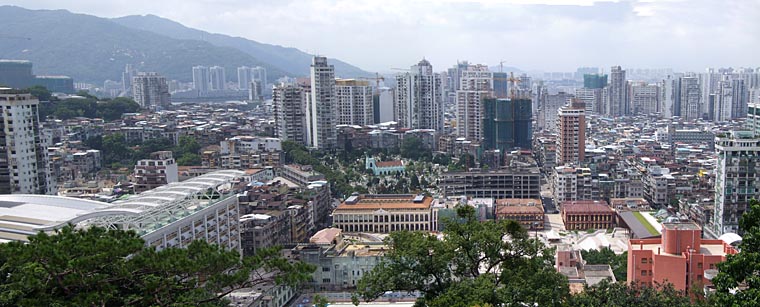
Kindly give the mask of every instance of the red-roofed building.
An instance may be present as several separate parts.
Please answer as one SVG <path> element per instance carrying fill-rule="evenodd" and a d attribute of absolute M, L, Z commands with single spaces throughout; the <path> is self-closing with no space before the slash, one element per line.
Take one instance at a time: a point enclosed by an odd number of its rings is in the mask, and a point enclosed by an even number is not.
<path fill-rule="evenodd" d="M 609 229 L 615 227 L 615 213 L 608 205 L 606 201 L 600 200 L 581 200 L 577 201 L 566 201 L 561 203 L 561 212 L 563 221 L 567 230 Z"/>

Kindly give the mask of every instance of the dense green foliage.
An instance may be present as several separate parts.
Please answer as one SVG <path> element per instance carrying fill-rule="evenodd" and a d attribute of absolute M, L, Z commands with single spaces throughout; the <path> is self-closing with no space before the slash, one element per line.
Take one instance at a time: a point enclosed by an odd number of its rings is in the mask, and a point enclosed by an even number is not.
<path fill-rule="evenodd" d="M 457 207 L 457 219 L 445 221 L 444 241 L 429 233 L 402 231 L 392 233 L 386 240 L 389 250 L 380 264 L 362 277 L 357 287 L 357 293 L 365 300 L 373 300 L 387 291 L 420 291 L 424 296 L 417 300 L 416 306 L 470 306 L 477 304 L 528 306 L 561 306 L 569 296 L 567 279 L 553 268 L 553 251 L 529 236 L 525 229 L 513 221 L 497 221 L 479 222 L 472 207 L 465 206 Z"/>
<path fill-rule="evenodd" d="M 606 264 L 610 265 L 617 281 L 627 281 L 627 252 L 625 252 L 620 255 L 616 255 L 608 246 L 599 250 L 582 250 L 581 254 L 586 263 L 591 265 L 598 264 Z"/>
<path fill-rule="evenodd" d="M 717 291 L 711 297 L 718 306 L 760 306 L 760 202 L 753 199 L 750 203 L 749 210 L 740 218 L 739 226 L 744 232 L 741 243 L 739 245 L 740 253 L 728 256 L 725 262 L 718 264 L 719 273 L 712 281 Z M 734 294 L 730 292 L 735 289 L 741 289 Z"/>
<path fill-rule="evenodd" d="M 708 306 L 702 299 L 691 298 L 683 293 L 674 289 L 671 284 L 655 287 L 641 287 L 634 285 L 628 286 L 623 283 L 611 283 L 605 281 L 593 287 L 586 287 L 584 292 L 571 296 L 567 305 L 575 307 L 630 307 L 634 306 L 651 307 L 663 307 L 661 306 L 673 307 Z"/>
<path fill-rule="evenodd" d="M 308 279 L 314 267 L 301 262 L 291 262 L 283 258 L 277 248 L 260 251 L 256 256 L 241 259 L 238 252 L 225 250 L 202 241 L 194 241 L 186 249 L 170 248 L 159 251 L 145 247 L 145 243 L 136 233 L 98 228 L 78 230 L 68 226 L 51 235 L 42 233 L 30 237 L 30 243 L 15 242 L 0 244 L 0 306 L 228 306 L 222 296 L 236 289 L 272 282 L 295 285 Z"/>
<path fill-rule="evenodd" d="M 117 133 L 104 136 L 100 136 L 88 139 L 84 142 L 91 148 L 101 150 L 104 165 L 113 169 L 121 167 L 132 167 L 137 160 L 150 158 L 150 153 L 158 151 L 172 151 L 175 158 L 179 166 L 196 165 L 201 165 L 201 159 L 199 154 L 201 147 L 197 140 L 191 136 L 180 136 L 177 146 L 173 146 L 170 140 L 164 138 L 152 139 L 146 141 L 138 144 L 129 144 L 125 139 L 124 135 Z"/>
<path fill-rule="evenodd" d="M 52 94 L 46 87 L 38 85 L 36 85 L 29 88 L 28 89 L 31 94 L 39 100 L 42 101 L 50 101 L 52 97 Z"/>
<path fill-rule="evenodd" d="M 139 111 L 140 107 L 132 98 L 120 97 L 113 99 L 99 100 L 93 96 L 87 95 L 82 98 L 76 98 L 66 99 L 59 101 L 55 100 L 43 102 L 40 111 L 40 118 L 42 119 L 51 116 L 58 119 L 64 120 L 76 117 L 97 118 L 101 118 L 107 121 L 111 121 L 121 118 L 123 113 L 133 113 Z"/>
<path fill-rule="evenodd" d="M 291 141 L 283 141 L 282 146 L 288 163 L 295 163 L 305 165 L 311 165 L 315 171 L 322 173 L 330 184 L 333 197 L 343 198 L 354 192 L 367 193 L 367 187 L 352 184 L 352 181 L 356 181 L 364 170 L 363 165 L 361 169 L 351 169 L 344 171 L 340 171 L 340 164 L 349 164 L 350 161 L 358 159 L 361 155 L 357 155 L 354 153 L 345 153 L 335 156 L 330 155 L 317 151 L 310 151 L 304 146 Z"/>

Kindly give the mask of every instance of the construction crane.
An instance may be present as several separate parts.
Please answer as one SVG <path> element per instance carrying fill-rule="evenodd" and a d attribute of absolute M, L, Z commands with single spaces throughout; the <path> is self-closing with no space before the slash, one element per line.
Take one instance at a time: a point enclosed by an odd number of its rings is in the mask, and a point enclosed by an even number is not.
<path fill-rule="evenodd" d="M 28 37 L 17 36 L 7 35 L 6 35 L 0 34 L 0 38 L 13 39 L 30 40 L 32 39 Z"/>
<path fill-rule="evenodd" d="M 500 66 L 499 72 L 503 72 L 503 63 L 507 62 L 505 60 L 501 60 L 499 63 L 499 68 Z"/>
<path fill-rule="evenodd" d="M 510 75 L 508 79 L 507 78 L 508 82 L 511 82 L 510 91 L 510 99 L 512 100 L 516 99 L 516 92 L 517 84 L 521 82 L 522 81 L 518 78 L 514 78 L 514 76 L 513 72 L 510 72 Z"/>
<path fill-rule="evenodd" d="M 375 73 L 375 77 L 373 78 L 365 77 L 361 77 L 358 79 L 367 80 L 375 80 L 376 85 L 375 90 L 375 94 L 378 95 L 379 95 L 379 85 L 380 81 L 385 81 L 385 78 L 378 73 Z"/>
<path fill-rule="evenodd" d="M 391 68 L 391 70 L 406 71 L 411 71 L 411 69 L 397 68 Z"/>

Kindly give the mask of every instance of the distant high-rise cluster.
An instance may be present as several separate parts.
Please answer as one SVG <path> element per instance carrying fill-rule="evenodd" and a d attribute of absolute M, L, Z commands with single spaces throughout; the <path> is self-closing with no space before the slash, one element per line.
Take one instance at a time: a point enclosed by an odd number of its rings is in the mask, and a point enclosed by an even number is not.
<path fill-rule="evenodd" d="M 268 83 L 266 69 L 259 66 L 254 67 L 242 66 L 237 68 L 237 84 L 239 90 L 245 90 L 249 92 L 249 99 L 252 100 L 261 99 L 263 96 Z"/>

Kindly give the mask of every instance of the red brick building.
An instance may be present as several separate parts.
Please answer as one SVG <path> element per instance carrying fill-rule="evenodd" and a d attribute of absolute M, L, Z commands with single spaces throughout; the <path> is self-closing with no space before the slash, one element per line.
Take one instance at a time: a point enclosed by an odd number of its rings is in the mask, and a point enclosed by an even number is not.
<path fill-rule="evenodd" d="M 561 213 L 563 221 L 567 230 L 609 229 L 615 227 L 615 212 L 608 206 L 606 201 L 600 200 L 581 200 L 577 201 L 566 201 L 561 203 Z"/>
<path fill-rule="evenodd" d="M 727 255 L 738 253 L 735 248 L 721 240 L 714 240 L 702 239 L 700 226 L 692 222 L 686 223 L 662 223 L 662 237 L 655 239 L 633 239 L 629 241 L 627 265 L 628 284 L 635 283 L 646 286 L 651 286 L 657 283 L 672 283 L 676 289 L 688 291 L 693 287 L 701 288 L 712 284 L 704 274 L 717 274 L 717 264 L 725 260 Z"/>

